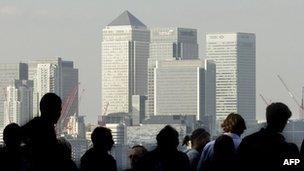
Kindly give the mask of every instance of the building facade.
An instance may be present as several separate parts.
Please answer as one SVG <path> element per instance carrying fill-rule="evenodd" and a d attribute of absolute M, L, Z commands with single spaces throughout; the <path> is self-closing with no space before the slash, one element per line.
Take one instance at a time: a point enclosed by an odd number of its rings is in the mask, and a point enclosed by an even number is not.
<path fill-rule="evenodd" d="M 148 97 L 147 101 L 146 114 L 148 118 L 154 115 L 154 73 L 154 69 L 156 66 L 156 61 L 169 60 L 176 59 L 180 60 L 191 59 L 198 59 L 197 29 L 184 28 L 172 27 L 167 27 L 165 28 L 155 28 L 151 29 L 151 34 L 150 32 L 151 39 L 150 48 L 149 53 L 150 53 L 148 61 Z"/>
<path fill-rule="evenodd" d="M 211 33 L 206 35 L 206 57 L 215 61 L 216 65 L 216 113 L 217 119 L 220 123 L 230 112 L 236 112 L 243 116 L 246 122 L 254 122 L 256 118 L 256 84 L 255 86 L 256 78 L 256 56 L 255 35 L 250 33 Z"/>
<path fill-rule="evenodd" d="M 160 115 L 192 115 L 196 116 L 196 120 L 203 120 L 203 117 L 207 115 L 214 116 L 215 114 L 215 65 L 212 61 L 192 60 L 169 60 L 165 61 L 157 61 L 156 66 L 154 69 L 154 106 L 155 116 Z M 209 82 L 205 82 L 207 77 Z"/>
<path fill-rule="evenodd" d="M 15 80 L 27 80 L 28 78 L 28 65 L 24 63 L 17 63 L 15 64 L 0 64 L 0 129 L 4 129 L 4 102 L 6 98 L 5 95 L 7 86 L 12 85 L 13 85 Z"/>
<path fill-rule="evenodd" d="M 39 104 L 40 100 L 45 93 L 51 92 L 55 93 L 61 97 L 63 104 L 76 86 L 78 90 L 78 69 L 74 67 L 74 63 L 71 61 L 65 61 L 60 58 L 50 59 L 33 61 L 29 62 L 29 72 L 28 70 L 29 79 L 34 81 L 33 104 L 33 112 L 34 116 L 38 116 L 40 113 L 39 108 Z M 77 91 L 74 99 L 69 109 L 70 116 L 74 115 L 78 116 L 78 91 Z"/>
<path fill-rule="evenodd" d="M 149 55 L 149 31 L 146 26 L 129 12 L 125 11 L 102 30 L 102 61 L 101 65 L 102 69 L 102 91 L 101 95 L 102 103 L 102 115 L 107 115 L 111 113 L 130 113 L 132 108 L 132 95 L 147 95 L 147 62 Z"/>
<path fill-rule="evenodd" d="M 6 98 L 4 102 L 4 127 L 10 123 L 14 122 L 20 125 L 23 125 L 29 121 L 33 117 L 32 113 L 33 103 L 32 104 L 33 96 L 33 81 L 25 80 L 15 80 L 13 85 L 9 85 L 6 89 Z"/>

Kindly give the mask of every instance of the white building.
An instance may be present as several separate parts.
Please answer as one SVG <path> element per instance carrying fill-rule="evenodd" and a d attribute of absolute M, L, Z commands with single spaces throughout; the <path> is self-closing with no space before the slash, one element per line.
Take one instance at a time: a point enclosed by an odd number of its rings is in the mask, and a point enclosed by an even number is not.
<path fill-rule="evenodd" d="M 40 100 L 45 93 L 51 92 L 55 93 L 61 97 L 63 104 L 76 86 L 78 86 L 78 69 L 74 68 L 74 63 L 71 61 L 65 61 L 60 58 L 51 59 L 32 61 L 28 64 L 29 68 L 28 71 L 29 79 L 34 81 L 33 105 L 33 113 L 35 117 L 40 114 L 39 108 L 39 104 Z M 74 115 L 78 116 L 78 91 L 76 97 L 72 103 L 69 110 L 70 116 Z"/>
<path fill-rule="evenodd" d="M 215 65 L 212 61 L 192 60 L 168 60 L 166 61 L 158 61 L 154 70 L 154 107 L 155 115 L 195 115 L 198 120 L 202 120 L 205 115 L 215 116 Z M 206 77 L 210 79 L 206 83 Z"/>
<path fill-rule="evenodd" d="M 164 28 L 155 28 L 151 29 L 151 40 L 149 53 L 150 53 L 148 61 L 148 97 L 146 111 L 146 116 L 149 117 L 154 115 L 154 73 L 154 69 L 156 65 L 156 61 L 178 59 L 182 60 L 187 59 L 198 59 L 197 29 L 170 27 L 166 27 Z"/>
<path fill-rule="evenodd" d="M 255 67 L 256 63 L 255 35 L 250 33 L 211 33 L 206 35 L 206 57 L 215 61 L 216 65 L 216 113 L 218 121 L 221 122 L 230 112 L 236 112 L 243 116 L 246 122 L 254 122 L 256 118 L 256 104 L 255 100 L 256 96 L 256 87 L 255 83 L 256 71 Z"/>
<path fill-rule="evenodd" d="M 0 129 L 4 129 L 4 102 L 6 98 L 5 95 L 7 86 L 12 85 L 13 85 L 15 80 L 27 80 L 28 78 L 28 65 L 24 63 L 18 63 L 14 64 L 0 64 L 0 108 Z"/>
<path fill-rule="evenodd" d="M 116 145 L 122 145 L 126 144 L 127 140 L 127 135 L 126 137 L 127 130 L 126 132 L 127 127 L 126 125 L 121 123 L 120 124 L 116 124 L 115 123 L 111 124 L 107 124 L 104 126 L 111 130 L 113 138 L 114 141 Z"/>
<path fill-rule="evenodd" d="M 86 138 L 85 131 L 85 129 L 84 116 L 77 116 L 73 115 L 75 116 L 71 116 L 70 115 L 69 120 L 67 124 L 67 132 L 66 132 L 68 135 L 74 137 L 72 138 L 84 139 Z"/>
<path fill-rule="evenodd" d="M 147 95 L 147 60 L 149 56 L 149 31 L 146 26 L 129 12 L 125 11 L 102 30 L 102 64 L 101 62 L 102 70 L 102 91 L 101 95 L 102 103 L 102 114 L 105 115 L 112 113 L 130 113 L 132 106 L 131 102 L 132 100 L 132 95 Z"/>
<path fill-rule="evenodd" d="M 5 126 L 12 122 L 17 123 L 20 125 L 22 125 L 26 123 L 31 119 L 32 119 L 32 109 L 33 105 L 32 102 L 33 96 L 32 98 L 33 92 L 33 81 L 25 80 L 15 80 L 13 85 L 9 85 L 6 89 L 6 98 L 4 102 L 4 126 Z"/>
<path fill-rule="evenodd" d="M 150 145 L 152 144 L 156 146 L 157 143 L 156 138 L 157 134 L 161 131 L 160 130 L 164 128 L 167 124 L 141 124 L 143 125 L 133 126 L 128 126 L 127 129 L 127 141 L 126 143 L 130 146 L 138 145 L 140 144 L 145 146 L 146 145 Z M 179 138 L 180 142 L 182 141 L 186 134 L 186 132 L 187 126 L 184 124 L 170 124 L 172 127 L 176 129 L 179 134 Z"/>

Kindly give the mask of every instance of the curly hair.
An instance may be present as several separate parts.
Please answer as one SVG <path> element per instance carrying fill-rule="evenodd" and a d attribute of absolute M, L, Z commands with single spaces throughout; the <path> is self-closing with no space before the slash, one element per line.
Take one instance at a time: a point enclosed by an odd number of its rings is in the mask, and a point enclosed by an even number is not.
<path fill-rule="evenodd" d="M 226 118 L 222 124 L 221 125 L 222 129 L 223 127 L 224 132 L 229 132 L 234 133 L 240 135 L 243 133 L 246 128 L 246 125 L 244 120 L 241 115 L 240 115 L 236 113 L 230 113 Z"/>

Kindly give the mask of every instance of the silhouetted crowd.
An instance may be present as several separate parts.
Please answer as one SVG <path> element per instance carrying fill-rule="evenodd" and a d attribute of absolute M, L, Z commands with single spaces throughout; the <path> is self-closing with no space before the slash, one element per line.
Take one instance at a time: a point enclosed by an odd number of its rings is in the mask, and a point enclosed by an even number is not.
<path fill-rule="evenodd" d="M 131 168 L 127 171 L 198 171 L 239 170 L 304 170 L 304 140 L 300 151 L 294 143 L 286 142 L 282 132 L 292 114 L 288 107 L 282 103 L 271 103 L 266 110 L 266 115 L 267 125 L 260 130 L 242 139 L 241 136 L 247 128 L 244 120 L 239 114 L 233 113 L 229 114 L 220 126 L 223 128 L 224 133 L 211 142 L 210 135 L 205 129 L 201 128 L 194 130 L 190 136 L 186 136 L 182 145 L 185 150 L 178 150 L 179 142 L 179 135 L 177 131 L 169 125 L 165 126 L 158 134 L 156 138 L 157 142 L 157 146 L 153 151 L 148 151 L 144 146 L 140 145 L 133 146 L 130 150 L 129 157 L 131 164 Z M 55 126 L 60 116 L 62 103 L 60 97 L 53 93 L 48 93 L 40 100 L 40 106 L 41 116 L 36 117 L 21 127 L 17 123 L 12 123 L 6 126 L 3 132 L 4 145 L 0 150 L 0 170 L 19 171 L 97 171 L 117 171 L 116 161 L 110 153 L 114 143 L 111 130 L 104 127 L 99 127 L 95 128 L 91 135 L 93 147 L 86 151 L 81 159 L 80 168 L 78 168 L 71 158 L 71 146 L 69 142 L 63 138 L 56 138 Z"/>

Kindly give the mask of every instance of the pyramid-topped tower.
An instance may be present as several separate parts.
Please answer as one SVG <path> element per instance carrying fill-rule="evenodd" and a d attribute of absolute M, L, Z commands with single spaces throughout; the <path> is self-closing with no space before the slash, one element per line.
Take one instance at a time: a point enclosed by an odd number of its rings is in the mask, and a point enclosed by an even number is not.
<path fill-rule="evenodd" d="M 102 52 L 101 56 L 102 80 L 102 90 L 101 94 L 102 104 L 102 115 L 117 114 L 122 113 L 131 114 L 133 107 L 132 105 L 137 103 L 131 100 L 136 97 L 140 98 L 147 94 L 147 62 L 149 55 L 149 48 L 150 32 L 147 28 L 147 26 L 129 12 L 125 11 L 121 14 L 103 29 L 102 34 Z"/>
<path fill-rule="evenodd" d="M 110 26 L 121 26 L 128 25 L 140 27 L 146 27 L 146 25 L 144 24 L 138 19 L 128 11 L 127 10 L 125 11 L 121 14 L 109 24 L 107 25 Z"/>

